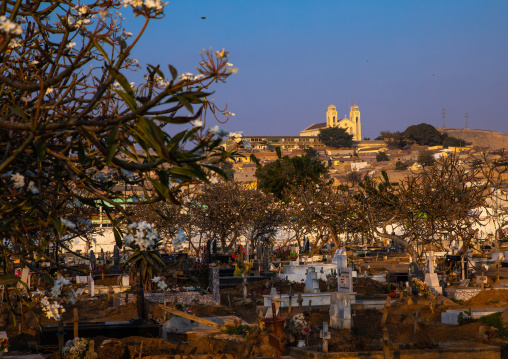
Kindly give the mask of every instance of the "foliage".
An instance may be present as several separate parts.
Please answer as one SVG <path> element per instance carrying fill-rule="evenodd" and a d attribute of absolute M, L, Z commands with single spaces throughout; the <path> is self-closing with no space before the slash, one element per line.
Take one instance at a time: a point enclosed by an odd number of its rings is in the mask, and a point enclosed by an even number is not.
<path fill-rule="evenodd" d="M 295 337 L 300 338 L 304 338 L 308 336 L 310 334 L 311 330 L 308 319 L 306 318 L 304 313 L 299 313 L 297 314 L 291 318 L 293 332 L 292 333 Z"/>
<path fill-rule="evenodd" d="M 422 124 L 409 126 L 404 132 L 404 135 L 407 140 L 413 143 L 423 146 L 430 146 L 441 145 L 443 141 L 444 137 L 436 128 L 429 124 L 421 123 Z"/>
<path fill-rule="evenodd" d="M 272 193 L 277 199 L 285 199 L 285 191 L 288 191 L 291 186 L 302 186 L 308 183 L 317 183 L 321 182 L 321 177 L 325 177 L 328 171 L 324 164 L 320 162 L 317 158 L 306 155 L 293 157 L 285 156 L 283 158 L 280 149 L 277 152 L 278 156 L 277 160 L 258 167 L 255 174 L 257 179 L 257 188 L 266 193 Z"/>
<path fill-rule="evenodd" d="M 378 162 L 385 161 L 389 161 L 389 157 L 388 156 L 385 152 L 381 151 L 376 154 L 376 161 Z"/>
<path fill-rule="evenodd" d="M 401 171 L 406 170 L 408 166 L 406 165 L 401 161 L 397 161 L 395 166 L 395 170 Z"/>
<path fill-rule="evenodd" d="M 294 261 L 298 259 L 298 253 L 294 250 L 292 250 L 290 246 L 278 246 L 274 248 L 273 252 L 275 259 L 282 261 Z"/>
<path fill-rule="evenodd" d="M 353 134 L 348 134 L 346 129 L 338 127 L 328 127 L 319 130 L 318 138 L 325 146 L 337 148 L 342 147 L 351 147 L 353 143 Z"/>
<path fill-rule="evenodd" d="M 424 150 L 419 153 L 417 161 L 423 166 L 433 166 L 436 161 L 434 157 L 432 152 L 428 150 Z"/>
<path fill-rule="evenodd" d="M 241 320 L 234 319 L 234 324 L 232 325 L 228 323 L 227 325 L 226 323 L 226 329 L 223 331 L 227 334 L 232 335 L 243 335 L 243 336 L 247 335 L 252 331 L 252 327 L 247 324 L 241 324 Z"/>
<path fill-rule="evenodd" d="M 398 131 L 396 132 L 385 131 L 381 131 L 379 136 L 375 139 L 378 140 L 384 140 L 386 143 L 388 148 L 391 149 L 402 149 L 408 145 L 408 142 L 403 132 Z"/>
<path fill-rule="evenodd" d="M 443 232 L 448 234 L 448 240 L 462 238 L 465 251 L 475 234 L 475 227 L 480 221 L 480 212 L 475 209 L 486 205 L 486 188 L 495 184 L 488 181 L 478 182 L 477 177 L 481 175 L 488 179 L 493 177 L 485 167 L 473 169 L 460 164 L 455 155 L 440 159 L 433 167 L 427 167 L 422 171 L 395 183 L 390 182 L 386 173 L 382 173 L 382 179 L 365 178 L 352 194 L 352 210 L 355 214 L 356 224 L 371 231 L 373 235 L 393 240 L 406 249 L 414 261 L 418 255 L 417 244 L 433 244 L 439 247 L 443 245 Z M 396 228 L 399 234 L 394 233 Z"/>
<path fill-rule="evenodd" d="M 124 205 L 132 201 L 140 205 L 167 201 L 179 205 L 181 191 L 191 184 L 208 181 L 210 173 L 225 174 L 215 165 L 225 158 L 237 155 L 236 150 L 242 143 L 241 136 L 232 133 L 236 146 L 228 153 L 219 146 L 227 133 L 216 126 L 206 129 L 205 112 L 230 118 L 231 113 L 219 109 L 207 99 L 212 84 L 225 81 L 235 70 L 228 61 L 229 57 L 226 51 L 203 50 L 197 76 L 187 73 L 179 75 L 170 64 L 166 70 L 158 65 L 146 65 L 144 81 L 134 86 L 127 72 L 140 70 L 137 59 L 129 58 L 150 21 L 164 18 L 164 3 L 157 1 L 93 1 L 84 6 L 58 0 L 50 2 L 3 2 L 2 13 L 11 24 L 0 31 L 0 133 L 0 236 L 5 275 L 13 272 L 11 258 L 18 258 L 22 264 L 52 282 L 35 264 L 42 260 L 61 265 L 45 253 L 48 248 L 72 251 L 69 242 L 75 237 L 89 239 L 94 229 L 88 220 L 102 208 L 113 225 L 117 245 L 122 246 L 122 232 L 133 216 Z M 117 11 L 123 4 L 144 20 L 142 28 L 135 36 L 124 30 L 121 16 Z M 122 193 L 115 185 L 120 182 L 140 189 L 144 196 Z M 156 260 L 143 254 L 143 260 L 148 262 Z"/>
<path fill-rule="evenodd" d="M 337 288 L 338 288 L 338 279 L 336 274 L 330 273 L 326 275 L 326 283 L 329 288 L 333 290 Z"/>
<path fill-rule="evenodd" d="M 0 338 L 0 353 L 1 353 L 5 351 L 9 348 L 9 338 Z"/>
<path fill-rule="evenodd" d="M 502 314 L 501 312 L 497 312 L 489 315 L 483 316 L 477 319 L 488 327 L 492 327 L 496 328 L 496 332 L 499 337 L 505 339 L 508 337 L 508 323 L 503 322 Z"/>
<path fill-rule="evenodd" d="M 442 145 L 446 148 L 451 147 L 462 147 L 467 145 L 470 143 L 468 143 L 463 139 L 459 139 L 451 136 L 447 136 L 443 141 Z"/>

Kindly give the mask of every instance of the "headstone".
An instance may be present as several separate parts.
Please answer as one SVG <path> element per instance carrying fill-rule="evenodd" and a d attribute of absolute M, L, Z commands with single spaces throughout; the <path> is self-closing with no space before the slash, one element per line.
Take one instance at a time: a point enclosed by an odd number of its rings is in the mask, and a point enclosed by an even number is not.
<path fill-rule="evenodd" d="M 215 240 L 213 240 L 212 245 L 212 253 L 213 255 L 217 255 L 217 241 Z"/>
<path fill-rule="evenodd" d="M 114 266 L 119 266 L 120 262 L 120 254 L 119 249 L 115 244 L 113 251 L 113 262 Z"/>
<path fill-rule="evenodd" d="M 94 297 L 95 295 L 95 286 L 93 278 L 91 274 L 89 276 L 89 292 L 91 297 Z"/>
<path fill-rule="evenodd" d="M 91 267 L 93 269 L 95 269 L 96 263 L 96 258 L 94 253 L 93 250 L 90 250 L 89 258 Z"/>
<path fill-rule="evenodd" d="M 129 287 L 130 285 L 130 281 L 129 276 L 122 276 L 121 281 L 122 287 Z"/>
<path fill-rule="evenodd" d="M 307 277 L 305 283 L 304 292 L 307 293 L 319 293 L 319 281 L 317 277 L 317 273 L 315 269 L 315 267 L 309 267 L 307 273 Z"/>
<path fill-rule="evenodd" d="M 29 268 L 26 267 L 22 269 L 21 274 L 21 281 L 27 285 L 29 290 L 30 288 L 30 272 Z M 26 289 L 22 284 L 18 284 L 18 288 L 22 289 Z"/>
<path fill-rule="evenodd" d="M 331 293 L 330 316 L 330 325 L 335 328 L 342 329 L 351 329 L 352 323 L 351 303 L 351 299 L 354 298 L 351 294 L 342 292 Z"/>
<path fill-rule="evenodd" d="M 425 279 L 425 274 L 419 267 L 417 263 L 413 262 L 412 261 L 409 265 L 409 276 L 408 274 L 410 285 L 411 283 L 413 278 L 416 278 L 422 281 Z"/>
<path fill-rule="evenodd" d="M 424 280 L 429 286 L 436 294 L 442 295 L 443 291 L 443 290 L 439 282 L 437 275 L 434 270 L 435 264 L 435 258 L 433 254 L 433 251 L 430 251 L 428 258 L 428 267 L 429 273 L 425 273 L 425 280 Z"/>
<path fill-rule="evenodd" d="M 262 266 L 263 272 L 268 273 L 269 271 L 269 256 L 268 249 L 264 248 L 263 253 Z"/>
<path fill-rule="evenodd" d="M 320 338 L 322 338 L 323 342 L 322 346 L 324 354 L 328 352 L 328 342 L 331 338 L 331 334 L 328 329 L 328 322 L 323 322 L 323 328 L 320 332 Z"/>
<path fill-rule="evenodd" d="M 88 283 L 88 278 L 90 277 L 86 276 L 76 276 L 76 284 L 84 284 Z"/>
<path fill-rule="evenodd" d="M 219 268 L 217 267 L 210 267 L 209 270 L 209 285 L 211 293 L 217 296 L 219 295 L 220 284 L 219 277 Z"/>
<path fill-rule="evenodd" d="M 103 248 L 101 248 L 101 260 L 103 264 L 105 261 L 105 254 Z"/>

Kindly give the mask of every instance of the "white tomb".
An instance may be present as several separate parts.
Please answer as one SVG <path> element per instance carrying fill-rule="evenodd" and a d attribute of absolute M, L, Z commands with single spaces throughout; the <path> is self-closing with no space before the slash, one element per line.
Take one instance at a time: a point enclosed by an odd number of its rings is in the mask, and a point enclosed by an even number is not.
<path fill-rule="evenodd" d="M 432 250 L 430 253 L 428 257 L 428 273 L 425 274 L 425 278 L 424 280 L 435 293 L 436 294 L 442 295 L 443 294 L 443 290 L 439 282 L 439 281 L 438 277 L 436 272 L 435 274 L 435 257 Z"/>

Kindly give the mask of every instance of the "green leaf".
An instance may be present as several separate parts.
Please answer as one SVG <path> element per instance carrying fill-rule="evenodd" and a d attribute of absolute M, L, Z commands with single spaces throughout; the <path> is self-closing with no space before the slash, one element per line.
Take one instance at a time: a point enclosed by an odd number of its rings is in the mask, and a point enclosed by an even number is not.
<path fill-rule="evenodd" d="M 46 144 L 45 142 L 41 140 L 41 141 L 36 143 L 36 151 L 39 161 L 42 161 L 46 153 Z"/>
<path fill-rule="evenodd" d="M 130 96 L 126 93 L 120 90 L 118 90 L 114 89 L 113 91 L 117 93 L 126 103 L 132 111 L 135 111 L 137 109 L 137 105 L 135 100 L 133 96 Z"/>
<path fill-rule="evenodd" d="M 101 53 L 111 66 L 111 61 L 109 57 L 105 51 L 99 43 L 96 38 L 92 37 L 91 38 L 94 45 Z"/>
<path fill-rule="evenodd" d="M 171 65 L 168 65 L 170 73 L 171 73 L 172 77 L 173 81 L 174 80 L 178 77 L 178 73 L 176 69 Z"/>
<path fill-rule="evenodd" d="M 175 96 L 179 101 L 180 103 L 184 105 L 184 106 L 190 113 L 194 113 L 194 110 L 192 106 L 186 97 L 185 97 L 181 95 L 175 95 Z"/>
<path fill-rule="evenodd" d="M 23 111 L 18 108 L 14 106 L 8 105 L 9 109 L 14 113 L 25 120 L 29 119 L 28 118 L 28 117 Z"/>
<path fill-rule="evenodd" d="M 119 249 L 122 249 L 123 243 L 121 234 L 118 228 L 116 226 L 112 228 L 114 229 L 113 230 L 116 244 Z"/>
<path fill-rule="evenodd" d="M 152 178 L 148 177 L 148 179 L 152 184 L 158 193 L 164 197 L 165 198 L 171 200 L 171 198 L 169 194 L 169 188 L 158 181 Z"/>
<path fill-rule="evenodd" d="M 16 283 L 20 281 L 20 277 L 10 274 L 6 274 L 8 275 L 4 275 L 0 276 L 0 285 L 11 285 Z"/>
<path fill-rule="evenodd" d="M 120 123 L 113 128 L 108 136 L 106 143 L 108 149 L 107 164 L 110 165 L 113 158 L 116 152 L 118 145 L 117 141 L 116 141 L 120 125 Z"/>

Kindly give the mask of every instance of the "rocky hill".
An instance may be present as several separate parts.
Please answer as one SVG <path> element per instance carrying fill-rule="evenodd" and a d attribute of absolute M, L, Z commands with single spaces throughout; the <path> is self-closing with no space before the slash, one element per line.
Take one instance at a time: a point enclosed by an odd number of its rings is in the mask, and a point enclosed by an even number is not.
<path fill-rule="evenodd" d="M 474 129 L 457 129 L 436 127 L 442 133 L 446 133 L 450 136 L 466 140 L 466 142 L 471 142 L 473 146 L 488 147 L 492 149 L 500 149 L 504 148 L 508 149 L 508 134 L 504 133 L 491 131 Z"/>

